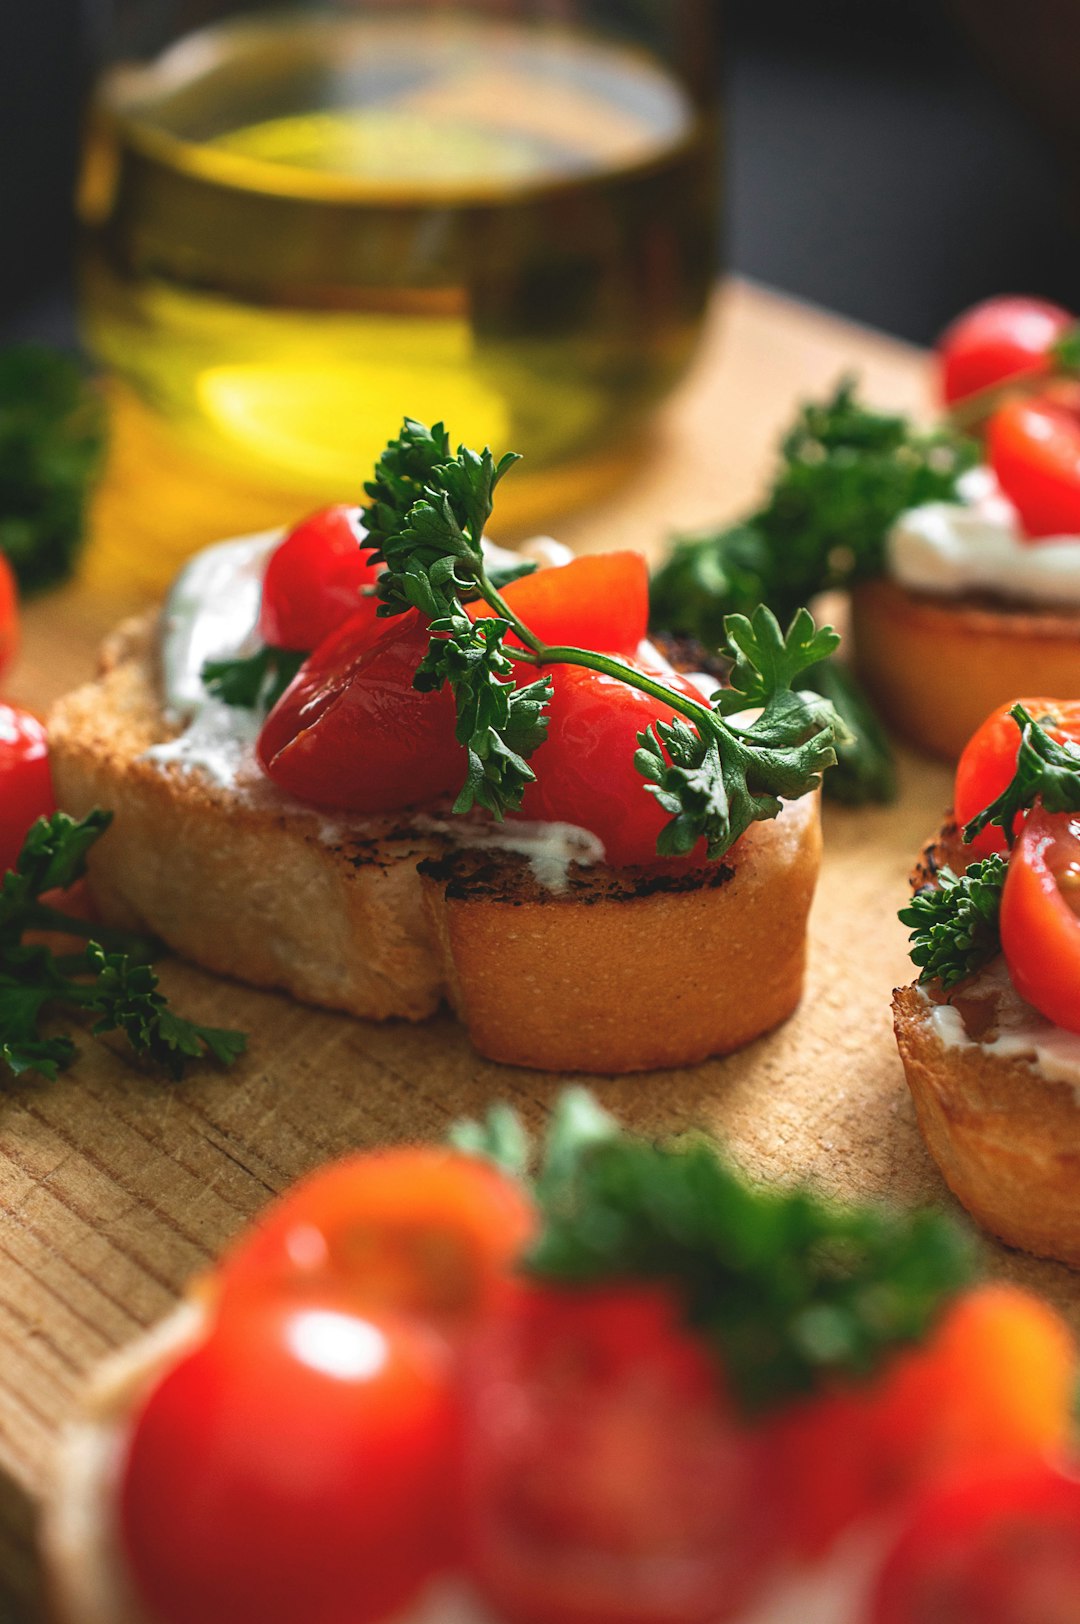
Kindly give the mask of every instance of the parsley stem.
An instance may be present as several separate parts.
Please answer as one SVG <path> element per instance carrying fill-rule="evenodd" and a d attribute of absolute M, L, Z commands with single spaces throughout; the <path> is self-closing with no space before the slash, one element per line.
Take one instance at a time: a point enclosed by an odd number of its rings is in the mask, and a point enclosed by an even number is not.
<path fill-rule="evenodd" d="M 503 619 L 507 620 L 516 634 L 529 649 L 538 654 L 543 650 L 544 645 L 516 614 L 490 580 L 483 565 L 482 554 L 477 575 L 477 584 L 485 600 Z"/>
<path fill-rule="evenodd" d="M 106 949 L 125 952 L 142 962 L 149 962 L 153 955 L 153 943 L 146 937 L 121 929 L 69 915 L 48 905 L 34 903 L 27 908 L 24 921 L 24 929 L 54 932 L 93 940 Z"/>

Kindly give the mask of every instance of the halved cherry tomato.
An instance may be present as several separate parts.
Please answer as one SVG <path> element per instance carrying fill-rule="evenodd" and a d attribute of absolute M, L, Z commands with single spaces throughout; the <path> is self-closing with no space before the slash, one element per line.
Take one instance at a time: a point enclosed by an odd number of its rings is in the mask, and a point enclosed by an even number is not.
<path fill-rule="evenodd" d="M 365 1307 L 417 1314 L 445 1329 L 464 1324 L 486 1310 L 535 1231 L 535 1210 L 523 1186 L 488 1162 L 446 1148 L 410 1147 L 352 1156 L 310 1176 L 272 1206 L 224 1262 L 219 1273 L 224 1302 L 246 1300 L 254 1293 L 331 1283 Z"/>
<path fill-rule="evenodd" d="M 957 767 L 954 796 L 954 816 L 961 829 L 1001 795 L 1015 775 L 1021 739 L 1020 729 L 1009 713 L 1017 702 L 1059 742 L 1069 741 L 1080 746 L 1080 701 L 1036 697 L 1010 701 L 993 712 L 974 734 L 962 753 Z M 996 826 L 987 826 L 969 846 L 973 856 L 981 857 L 1008 849 L 1004 831 Z"/>
<path fill-rule="evenodd" d="M 131 1573 L 150 1613 L 161 1624 L 371 1624 L 404 1608 L 455 1554 L 454 1481 L 459 1407 L 449 1354 L 436 1333 L 407 1319 L 357 1314 L 349 1298 L 331 1294 L 298 1301 L 268 1299 L 222 1321 L 155 1386 L 136 1418 L 121 1485 L 120 1522 Z"/>
<path fill-rule="evenodd" d="M 669 819 L 634 766 L 637 735 L 657 720 L 672 721 L 677 712 L 665 704 L 615 678 L 578 666 L 548 667 L 553 683 L 548 735 L 529 760 L 537 779 L 526 788 L 520 813 L 526 819 L 573 824 L 595 832 L 604 845 L 606 862 L 616 866 L 656 864 L 658 835 Z M 674 674 L 665 678 L 666 684 L 701 701 L 701 693 L 682 677 Z M 704 850 L 703 843 L 691 857 L 699 861 Z"/>
<path fill-rule="evenodd" d="M 13 571 L 5 555 L 0 551 L 0 675 L 14 659 L 19 644 L 17 590 Z"/>
<path fill-rule="evenodd" d="M 1038 806 L 1031 812 L 1011 855 L 1001 902 L 1000 921 L 1002 947 L 1012 981 L 1020 995 L 1050 1020 L 1069 1031 L 1080 1032 L 1080 819 L 1072 814 L 1050 814 Z"/>
<path fill-rule="evenodd" d="M 514 1624 L 701 1624 L 733 1618 L 760 1588 L 768 1563 L 771 1521 L 755 1493 L 753 1436 L 734 1419 L 714 1363 L 700 1340 L 679 1324 L 675 1307 L 661 1288 L 649 1286 L 575 1290 L 524 1286 L 513 1307 L 481 1327 L 465 1367 L 463 1501 L 469 1574 L 500 1617 Z"/>
<path fill-rule="evenodd" d="M 941 370 L 941 393 L 948 406 L 974 393 L 1009 379 L 1045 371 L 1047 351 L 1077 319 L 1059 305 L 1030 297 L 995 297 L 974 306 L 951 323 L 941 335 L 937 347 Z"/>
<path fill-rule="evenodd" d="M 415 610 L 375 624 L 364 610 L 319 645 L 267 718 L 256 746 L 259 759 L 270 778 L 286 791 L 316 805 L 372 814 L 419 806 L 462 786 L 466 768 L 465 752 L 455 739 L 456 708 L 450 690 L 422 694 L 412 687 L 414 674 L 430 642 L 427 624 Z"/>
<path fill-rule="evenodd" d="M 877 1580 L 870 1616 L 873 1624 L 1076 1624 L 1080 1619 L 1080 1479 L 1035 1459 L 1010 1471 L 933 1490 L 922 1500 L 888 1557 Z"/>
<path fill-rule="evenodd" d="M 563 566 L 545 568 L 509 584 L 502 593 L 507 602 L 541 641 L 550 644 L 632 654 L 647 634 L 649 589 L 648 570 L 644 555 L 630 550 L 578 558 Z M 487 603 L 469 604 L 469 614 L 474 618 L 490 617 L 496 613 Z"/>
<path fill-rule="evenodd" d="M 50 815 L 55 809 L 45 725 L 32 713 L 0 702 L 0 874 L 13 867 L 29 829 L 38 817 Z"/>
<path fill-rule="evenodd" d="M 364 596 L 364 589 L 373 585 L 384 566 L 373 564 L 358 508 L 338 504 L 311 514 L 290 532 L 270 557 L 264 578 L 258 631 L 264 642 L 277 648 L 310 652 L 345 621 L 361 613 L 376 619 L 376 599 Z"/>
<path fill-rule="evenodd" d="M 1080 412 L 1050 400 L 1017 399 L 1000 406 L 989 422 L 987 441 L 988 458 L 1004 493 L 1017 508 L 1026 538 L 1033 542 L 1049 536 L 1080 536 Z"/>

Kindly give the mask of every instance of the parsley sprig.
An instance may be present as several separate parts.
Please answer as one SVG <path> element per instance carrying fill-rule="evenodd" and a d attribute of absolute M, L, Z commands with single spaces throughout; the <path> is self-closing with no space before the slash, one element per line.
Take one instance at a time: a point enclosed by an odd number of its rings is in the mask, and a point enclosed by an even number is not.
<path fill-rule="evenodd" d="M 968 866 L 963 876 L 946 867 L 939 871 L 934 885 L 921 888 L 898 916 L 910 929 L 910 958 L 920 970 L 919 982 L 936 981 L 946 991 L 992 961 L 1001 950 L 999 915 L 1009 860 L 1005 855 L 996 854 Z M 1080 811 L 1080 750 L 1069 741 L 1057 742 L 1019 702 L 1009 711 L 1021 734 L 1015 774 L 1005 790 L 963 829 L 963 841 L 969 845 L 988 826 L 1000 826 L 1011 849 L 1017 837 L 1016 820 L 1038 802 L 1051 813 Z"/>
<path fill-rule="evenodd" d="M 289 686 L 307 657 L 305 653 L 264 645 L 251 655 L 203 662 L 201 673 L 202 684 L 213 697 L 233 707 L 254 709 L 267 714 Z"/>
<path fill-rule="evenodd" d="M 522 1263 L 527 1275 L 570 1290 L 634 1280 L 668 1285 L 688 1322 L 715 1353 L 724 1376 L 746 1413 L 760 1412 L 827 1387 L 837 1380 L 870 1378 L 898 1348 L 921 1340 L 947 1301 L 969 1279 L 972 1259 L 966 1236 L 941 1214 L 840 1208 L 803 1189 L 785 1191 L 755 1186 L 700 1141 L 663 1146 L 631 1138 L 583 1090 L 572 1090 L 558 1104 L 535 1188 L 541 1215 L 540 1237 Z M 467 1124 L 453 1136 L 460 1148 L 491 1155 L 518 1177 L 528 1162 L 528 1141 L 513 1111 L 497 1106 L 486 1124 Z"/>
<path fill-rule="evenodd" d="M 835 761 L 836 716 L 827 700 L 793 686 L 801 673 L 831 655 L 839 640 L 829 628 L 818 630 L 805 609 L 795 615 L 785 635 L 767 608 L 726 620 L 727 653 L 734 664 L 731 689 L 708 701 L 694 699 L 613 656 L 578 647 L 545 645 L 509 606 L 487 570 L 482 541 L 497 485 L 519 458 L 460 448 L 452 457 L 446 429 L 406 419 L 400 435 L 388 445 L 365 492 L 370 500 L 362 518 L 386 568 L 378 581 L 379 614 L 393 616 L 415 608 L 431 620 L 432 642 L 415 680 L 423 691 L 449 685 L 457 705 L 457 736 L 468 752 L 467 778 L 456 809 L 482 805 L 499 818 L 516 810 L 534 774 L 528 759 L 545 737 L 552 665 L 579 665 L 622 681 L 680 713 L 677 724 L 657 723 L 639 735 L 635 764 L 671 818 L 659 840 L 660 853 L 684 852 L 704 835 L 711 859 L 722 855 L 754 819 L 775 817 L 784 798 L 794 799 L 817 788 L 822 771 Z M 519 692 L 513 687 L 513 665 L 535 665 L 543 674 Z M 494 612 L 494 618 L 470 620 L 464 604 L 481 597 Z M 762 706 L 758 719 L 739 723 L 731 713 Z"/>
<path fill-rule="evenodd" d="M 50 892 L 70 886 L 85 873 L 87 852 L 111 823 L 111 814 L 96 809 L 78 821 L 61 812 L 38 820 L 29 832 L 15 867 L 0 878 L 0 1060 L 14 1076 L 35 1072 L 52 1079 L 76 1057 L 75 1045 L 68 1036 L 44 1034 L 43 1019 L 62 1010 L 93 1018 L 92 1033 L 123 1032 L 133 1051 L 179 1079 L 189 1061 L 210 1057 L 227 1066 L 247 1047 L 243 1033 L 198 1025 L 176 1015 L 169 1007 L 148 961 L 155 945 L 144 938 L 67 915 L 41 899 Z M 82 950 L 61 955 L 32 935 L 46 930 L 87 939 Z"/>

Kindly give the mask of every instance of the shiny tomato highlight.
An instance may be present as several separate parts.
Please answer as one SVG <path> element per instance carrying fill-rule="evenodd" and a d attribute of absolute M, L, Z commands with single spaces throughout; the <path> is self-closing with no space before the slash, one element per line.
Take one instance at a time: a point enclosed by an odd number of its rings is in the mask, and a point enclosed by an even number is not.
<path fill-rule="evenodd" d="M 943 331 L 937 346 L 941 377 L 941 394 L 946 405 L 951 405 L 979 391 L 1013 378 L 1045 371 L 1047 355 L 1052 346 L 1077 320 L 1061 306 L 1039 299 L 1013 296 L 989 299 L 964 312 Z"/>
<path fill-rule="evenodd" d="M 1080 746 L 1080 701 L 1025 697 L 1002 705 L 981 725 L 964 749 L 957 767 L 954 796 L 955 819 L 961 830 L 1002 794 L 1015 775 L 1021 739 L 1020 729 L 1009 713 L 1018 702 L 1058 742 L 1068 741 Z M 981 857 L 1008 849 L 1004 831 L 996 826 L 987 826 L 970 845 L 973 857 Z"/>
<path fill-rule="evenodd" d="M 0 676 L 13 661 L 19 645 L 18 602 L 14 573 L 4 553 L 0 550 Z"/>
<path fill-rule="evenodd" d="M 1012 981 L 1020 995 L 1050 1020 L 1069 1031 L 1080 1032 L 1080 818 L 1070 813 L 1052 814 L 1037 806 L 1031 813 L 1011 855 L 1001 902 L 1000 921 L 1002 947 Z"/>
<path fill-rule="evenodd" d="M 455 1558 L 454 1497 L 458 1402 L 447 1351 L 435 1333 L 404 1319 L 356 1314 L 349 1299 L 332 1294 L 298 1303 L 271 1299 L 221 1322 L 159 1381 L 136 1417 L 121 1484 L 120 1527 L 133 1579 L 152 1616 L 162 1624 L 377 1624 L 414 1600 L 431 1577 Z"/>
<path fill-rule="evenodd" d="M 1080 412 L 1049 400 L 1019 399 L 1007 402 L 995 412 L 988 426 L 987 449 L 989 460 L 1003 492 L 1015 505 L 1028 541 L 1055 536 L 1080 536 Z"/>
<path fill-rule="evenodd" d="M 219 1273 L 224 1305 L 246 1302 L 253 1294 L 334 1285 L 364 1308 L 415 1314 L 447 1331 L 464 1326 L 488 1309 L 535 1231 L 536 1211 L 523 1186 L 488 1162 L 446 1148 L 408 1147 L 352 1156 L 310 1176 L 272 1206 L 226 1258 Z"/>
<path fill-rule="evenodd" d="M 565 565 L 543 569 L 509 584 L 501 595 L 537 637 L 544 643 L 632 654 L 647 634 L 649 606 L 649 571 L 643 555 L 629 550 L 578 558 Z M 473 619 L 492 617 L 496 612 L 484 602 L 469 604 L 469 614 Z"/>
<path fill-rule="evenodd" d="M 0 702 L 0 874 L 13 867 L 30 827 L 40 817 L 50 815 L 56 808 L 51 776 L 46 729 L 43 723 L 29 711 Z"/>
<path fill-rule="evenodd" d="M 284 790 L 318 806 L 374 814 L 423 805 L 461 787 L 466 771 L 466 754 L 455 738 L 456 707 L 450 690 L 420 694 L 411 683 L 430 641 L 427 624 L 416 611 L 373 623 L 365 610 L 341 626 L 317 648 L 266 719 L 257 744 L 257 755 L 268 776 Z"/>
<path fill-rule="evenodd" d="M 373 564 L 358 508 L 338 504 L 313 513 L 294 528 L 271 555 L 264 578 L 258 631 L 263 642 L 277 648 L 305 652 L 313 651 L 334 629 L 361 613 L 375 620 L 376 599 L 364 596 L 364 589 L 373 586 L 383 566 Z"/>

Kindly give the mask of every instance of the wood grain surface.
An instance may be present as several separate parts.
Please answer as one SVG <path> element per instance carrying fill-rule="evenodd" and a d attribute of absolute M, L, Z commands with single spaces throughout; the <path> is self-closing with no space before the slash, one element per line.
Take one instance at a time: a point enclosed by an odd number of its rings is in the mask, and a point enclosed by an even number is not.
<path fill-rule="evenodd" d="M 370 1025 L 309 1010 L 167 961 L 162 982 L 184 1012 L 251 1032 L 250 1054 L 233 1073 L 200 1072 L 175 1089 L 149 1079 L 119 1053 L 91 1040 L 59 1083 L 9 1087 L 0 1116 L 0 1466 L 14 1493 L 33 1499 L 45 1481 L 51 1446 L 90 1366 L 165 1312 L 184 1284 L 266 1200 L 305 1170 L 346 1147 L 441 1134 L 453 1118 L 505 1096 L 539 1119 L 563 1079 L 504 1068 L 479 1059 L 449 1016 L 416 1027 Z M 910 1201 L 946 1199 L 916 1130 L 890 1028 L 889 989 L 908 977 L 903 932 L 895 918 L 912 854 L 937 821 L 950 789 L 946 772 L 905 758 L 902 797 L 892 809 L 827 814 L 825 871 L 813 917 L 811 970 L 803 1008 L 785 1028 L 734 1057 L 692 1069 L 597 1082 L 598 1094 L 621 1117 L 650 1133 L 701 1125 L 721 1137 L 752 1172 L 772 1179 L 808 1178 L 836 1193 Z M 601 506 L 558 527 L 562 537 L 584 550 L 632 544 L 656 554 L 668 533 L 729 514 L 754 496 L 795 397 L 819 391 L 847 367 L 861 372 L 870 398 L 899 407 L 925 407 L 923 359 L 900 345 L 738 283 L 719 294 L 700 363 L 662 419 L 655 449 L 630 482 Z M 79 584 L 31 606 L 15 687 L 39 707 L 90 673 L 98 640 L 132 595 L 100 566 L 106 535 Z M 111 474 L 98 506 L 98 526 L 131 526 L 145 547 L 156 545 L 145 507 L 153 494 L 131 467 Z M 987 1246 L 991 1268 L 1035 1283 L 1080 1321 L 1076 1277 Z M 716 943 L 716 976 L 724 975 L 724 944 Z"/>

